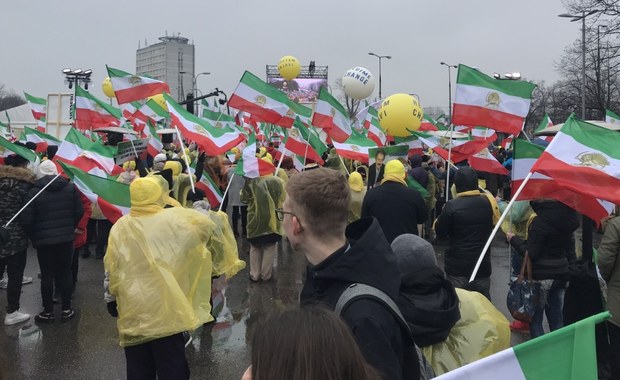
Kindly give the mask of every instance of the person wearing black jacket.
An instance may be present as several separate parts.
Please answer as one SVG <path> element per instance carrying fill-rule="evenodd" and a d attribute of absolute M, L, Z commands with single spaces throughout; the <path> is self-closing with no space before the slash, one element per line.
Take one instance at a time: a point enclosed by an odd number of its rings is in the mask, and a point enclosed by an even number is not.
<path fill-rule="evenodd" d="M 473 272 L 476 263 L 492 231 L 494 223 L 494 208 L 498 205 L 492 204 L 490 198 L 478 190 L 478 177 L 476 171 L 469 167 L 461 167 L 455 175 L 454 180 L 457 196 L 446 203 L 435 225 L 436 234 L 439 239 L 449 238 L 449 245 L 445 253 L 445 264 L 444 268 L 448 279 L 457 287 L 482 293 L 490 300 L 490 280 L 491 272 L 490 247 L 487 251 L 474 281 L 469 283 L 469 278 Z"/>
<path fill-rule="evenodd" d="M 346 177 L 337 171 L 323 168 L 300 173 L 291 178 L 287 187 L 287 197 L 282 208 L 277 211 L 278 218 L 282 219 L 284 229 L 293 249 L 304 254 L 310 263 L 300 298 L 300 304 L 323 303 L 333 310 L 340 296 L 350 284 L 360 283 L 372 286 L 384 292 L 394 300 L 398 298 L 400 283 L 400 274 L 392 251 L 377 221 L 372 218 L 363 218 L 347 226 L 347 220 L 350 196 Z M 419 363 L 413 342 L 391 311 L 380 302 L 365 297 L 354 301 L 343 311 L 342 317 L 351 329 L 367 362 L 381 373 L 382 379 L 417 379 L 420 375 Z"/>
<path fill-rule="evenodd" d="M 418 224 L 424 223 L 428 217 L 428 211 L 424 200 L 418 191 L 408 187 L 405 182 L 406 174 L 404 166 L 399 160 L 392 160 L 386 164 L 384 178 L 381 185 L 368 191 L 363 201 L 361 217 L 371 216 L 377 219 L 389 243 L 393 241 L 397 236 L 407 233 L 418 235 Z"/>
<path fill-rule="evenodd" d="M 63 177 L 55 177 L 58 173 L 54 163 L 48 160 L 41 163 L 38 169 L 37 180 L 28 194 L 27 199 L 32 199 L 44 186 L 53 181 L 24 211 L 20 216 L 20 220 L 37 252 L 41 274 L 41 288 L 43 307 L 43 311 L 34 317 L 37 322 L 48 323 L 53 323 L 55 319 L 53 311 L 53 292 L 55 283 L 60 292 L 62 300 L 62 308 L 61 321 L 65 322 L 75 318 L 75 312 L 71 307 L 73 242 L 77 226 L 83 214 L 83 206 L 77 190 L 73 184 Z"/>
<path fill-rule="evenodd" d="M 510 233 L 506 235 L 507 239 L 520 255 L 524 255 L 526 251 L 532 263 L 532 278 L 540 283 L 541 290 L 540 294 L 539 307 L 534 314 L 530 323 L 530 334 L 533 339 L 544 334 L 543 323 L 543 314 L 547 316 L 551 332 L 563 326 L 563 300 L 569 274 L 569 261 L 574 260 L 572 235 L 579 226 L 578 215 L 574 210 L 560 202 L 548 199 L 541 199 L 529 202 L 536 215 L 529 225 L 527 241 Z"/>

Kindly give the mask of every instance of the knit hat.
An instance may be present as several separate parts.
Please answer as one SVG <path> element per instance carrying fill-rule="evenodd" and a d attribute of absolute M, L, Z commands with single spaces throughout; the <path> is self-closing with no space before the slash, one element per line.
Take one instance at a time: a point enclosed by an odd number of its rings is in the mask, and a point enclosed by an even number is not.
<path fill-rule="evenodd" d="M 50 160 L 45 160 L 39 165 L 37 175 L 37 179 L 49 175 L 57 175 L 58 171 L 56 165 Z"/>
<path fill-rule="evenodd" d="M 400 271 L 404 275 L 416 272 L 425 269 L 437 266 L 437 262 L 433 246 L 428 242 L 419 236 L 411 234 L 404 234 L 397 237 L 391 244 L 392 249 L 396 257 Z"/>
<path fill-rule="evenodd" d="M 166 155 L 163 153 L 159 153 L 154 157 L 153 162 L 156 163 L 166 161 L 167 159 Z"/>
<path fill-rule="evenodd" d="M 360 192 L 363 190 L 364 186 L 363 180 L 361 174 L 357 172 L 353 172 L 349 177 L 348 182 L 351 189 L 352 190 L 356 192 Z"/>

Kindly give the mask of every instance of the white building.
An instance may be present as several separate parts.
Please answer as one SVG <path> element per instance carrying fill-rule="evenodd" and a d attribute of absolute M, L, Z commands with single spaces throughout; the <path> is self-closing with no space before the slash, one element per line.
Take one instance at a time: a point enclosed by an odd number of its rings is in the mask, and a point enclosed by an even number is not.
<path fill-rule="evenodd" d="M 139 48 L 136 53 L 136 74 L 140 76 L 146 75 L 158 80 L 167 82 L 170 88 L 171 93 L 170 95 L 178 101 L 185 100 L 186 94 L 193 92 L 193 80 L 195 73 L 195 50 L 194 45 L 189 43 L 189 39 L 176 34 L 176 36 L 165 36 L 159 38 L 160 42 L 143 48 Z"/>

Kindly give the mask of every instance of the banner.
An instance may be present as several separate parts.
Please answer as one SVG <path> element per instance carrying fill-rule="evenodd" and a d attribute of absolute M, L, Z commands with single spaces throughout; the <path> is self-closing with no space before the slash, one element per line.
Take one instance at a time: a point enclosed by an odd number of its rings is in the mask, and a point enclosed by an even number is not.
<path fill-rule="evenodd" d="M 115 159 L 117 165 L 120 165 L 127 161 L 134 159 L 137 153 L 142 159 L 148 147 L 149 138 L 144 138 L 142 139 L 138 139 L 131 141 L 123 141 L 117 145 L 117 155 Z"/>

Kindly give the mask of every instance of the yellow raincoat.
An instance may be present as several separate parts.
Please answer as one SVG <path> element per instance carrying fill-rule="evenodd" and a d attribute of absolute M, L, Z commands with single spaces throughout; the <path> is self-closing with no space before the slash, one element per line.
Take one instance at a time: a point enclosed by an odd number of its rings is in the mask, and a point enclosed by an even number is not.
<path fill-rule="evenodd" d="M 210 311 L 212 261 L 207 244 L 217 226 L 210 218 L 196 211 L 183 208 L 163 209 L 167 187 L 166 182 L 154 177 L 138 178 L 130 185 L 131 205 L 130 214 L 119 219 L 111 230 L 104 263 L 109 281 L 109 292 L 116 297 L 119 315 L 117 322 L 121 346 L 132 346 L 185 331 L 193 330 L 202 324 L 213 320 Z"/>
<path fill-rule="evenodd" d="M 248 204 L 247 229 L 247 234 L 248 238 L 253 238 L 274 233 L 282 235 L 281 224 L 275 214 L 275 208 L 281 208 L 285 198 L 284 181 L 278 177 L 271 175 L 255 178 L 247 179 L 240 195 L 241 202 Z"/>
<path fill-rule="evenodd" d="M 217 211 L 210 210 L 207 215 L 214 223 L 215 229 L 207 245 L 208 249 L 212 252 L 213 270 L 213 276 L 217 276 L 224 275 L 228 278 L 230 278 L 246 267 L 246 263 L 238 258 L 238 254 L 237 243 L 228 219 L 228 215 L 223 211 Z"/>

